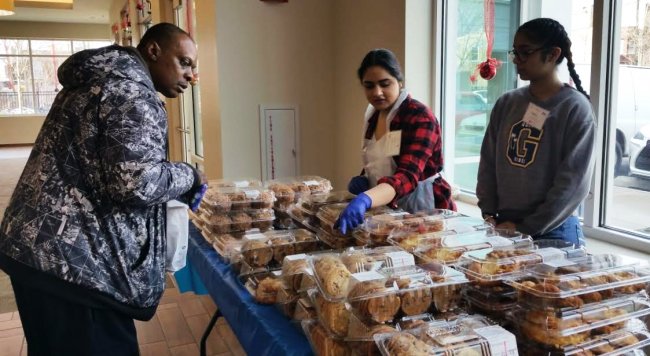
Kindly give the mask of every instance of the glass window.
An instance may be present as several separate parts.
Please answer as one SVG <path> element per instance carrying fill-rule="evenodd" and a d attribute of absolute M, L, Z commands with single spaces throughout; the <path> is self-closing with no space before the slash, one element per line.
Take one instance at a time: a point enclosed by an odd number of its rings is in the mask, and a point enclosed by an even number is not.
<path fill-rule="evenodd" d="M 447 2 L 448 19 L 444 33 L 447 37 L 446 62 L 443 66 L 444 75 L 443 94 L 446 98 L 442 118 L 454 117 L 453 122 L 447 120 L 443 125 L 447 147 L 445 151 L 446 171 L 447 177 L 464 191 L 473 194 L 476 188 L 480 149 L 489 118 L 491 108 L 500 94 L 515 87 L 516 83 L 513 66 L 508 60 L 507 53 L 511 46 L 513 35 L 518 23 L 519 1 L 495 1 L 495 27 L 492 57 L 502 62 L 496 76 L 488 81 L 479 77 L 474 83 L 470 79 L 478 64 L 486 60 L 487 42 L 484 27 L 484 0 L 461 0 Z"/>
<path fill-rule="evenodd" d="M 31 40 L 31 47 L 32 55 L 50 55 L 54 56 L 59 55 L 71 55 L 71 41 L 67 40 Z"/>
<path fill-rule="evenodd" d="M 5 55 L 29 55 L 29 45 L 28 40 L 10 39 L 0 39 L 0 55 L 4 54 Z"/>
<path fill-rule="evenodd" d="M 68 57 L 72 53 L 73 43 L 76 51 L 81 49 L 94 48 L 110 45 L 109 41 L 38 40 L 18 39 L 0 39 L 0 115 L 27 115 L 34 114 L 45 115 L 49 110 L 54 99 L 61 88 L 57 76 L 57 69 Z"/>
<path fill-rule="evenodd" d="M 650 0 L 623 0 L 618 10 L 620 13 L 616 24 L 619 48 L 613 48 L 614 56 L 618 58 L 612 71 L 615 75 L 612 85 L 612 108 L 610 114 L 611 127 L 607 162 L 608 172 L 604 210 L 604 224 L 609 227 L 631 232 L 642 237 L 650 238 L 650 222 L 647 215 L 650 210 L 650 101 L 645 87 L 650 80 Z"/>

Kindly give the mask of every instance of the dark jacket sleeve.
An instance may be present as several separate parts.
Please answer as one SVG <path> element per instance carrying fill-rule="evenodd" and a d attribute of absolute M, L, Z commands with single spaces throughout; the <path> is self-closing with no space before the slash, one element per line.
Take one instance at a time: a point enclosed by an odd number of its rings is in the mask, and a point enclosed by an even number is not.
<path fill-rule="evenodd" d="M 102 162 L 102 181 L 105 185 L 101 189 L 114 201 L 129 205 L 144 206 L 159 204 L 178 198 L 192 188 L 195 179 L 192 167 L 182 163 L 169 162 L 166 157 L 167 127 L 167 115 L 156 93 L 145 87 L 129 81 L 121 81 L 103 88 L 106 92 L 99 114 L 102 130 L 100 134 L 99 154 Z"/>

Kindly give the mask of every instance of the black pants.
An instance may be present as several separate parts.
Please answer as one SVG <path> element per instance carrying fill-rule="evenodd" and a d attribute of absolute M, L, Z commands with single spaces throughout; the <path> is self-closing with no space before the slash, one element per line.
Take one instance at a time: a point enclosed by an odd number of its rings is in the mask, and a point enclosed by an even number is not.
<path fill-rule="evenodd" d="M 30 287 L 21 281 L 11 279 L 24 332 L 28 346 L 28 355 L 32 356 L 49 355 L 83 356 L 90 355 L 130 356 L 139 354 L 135 325 L 133 319 L 108 309 L 99 309 L 72 302 Z"/>

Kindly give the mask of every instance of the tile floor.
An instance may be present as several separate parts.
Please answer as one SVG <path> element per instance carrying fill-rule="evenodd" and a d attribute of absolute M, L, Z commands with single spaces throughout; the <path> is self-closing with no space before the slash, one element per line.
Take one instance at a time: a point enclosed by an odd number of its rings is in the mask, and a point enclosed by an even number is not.
<path fill-rule="evenodd" d="M 155 315 L 149 322 L 136 321 L 136 325 L 141 355 L 146 356 L 194 356 L 199 355 L 199 343 L 206 326 L 217 307 L 209 296 L 198 296 L 192 293 L 180 293 L 171 278 Z M 15 303 L 7 276 L 0 270 L 0 356 L 12 356 L 27 355 L 27 347 L 18 313 L 15 308 Z M 0 147 L 0 218 L 3 215 L 14 187 L 21 173 L 30 151 L 30 147 Z M 220 318 L 207 341 L 207 354 L 222 356 L 232 355 L 237 356 L 246 354 L 225 319 Z"/>

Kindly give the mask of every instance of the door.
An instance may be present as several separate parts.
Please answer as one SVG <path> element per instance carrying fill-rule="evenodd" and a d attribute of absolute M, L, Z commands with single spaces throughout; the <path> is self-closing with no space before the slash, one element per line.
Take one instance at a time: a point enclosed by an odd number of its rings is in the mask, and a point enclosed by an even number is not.
<path fill-rule="evenodd" d="M 296 132 L 298 132 L 298 122 L 297 109 L 293 107 L 270 107 L 260 106 L 261 155 L 262 175 L 263 180 L 294 176 L 299 176 L 298 143 Z"/>

